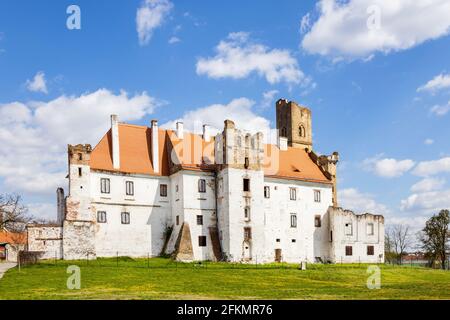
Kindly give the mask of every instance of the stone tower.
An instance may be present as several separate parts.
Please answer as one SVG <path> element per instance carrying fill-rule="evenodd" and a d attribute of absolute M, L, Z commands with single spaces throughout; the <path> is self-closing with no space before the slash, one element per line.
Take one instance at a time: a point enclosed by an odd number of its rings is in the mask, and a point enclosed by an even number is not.
<path fill-rule="evenodd" d="M 288 140 L 288 145 L 292 147 L 301 148 L 312 149 L 312 130 L 311 111 L 307 108 L 299 105 L 292 101 L 288 101 L 285 99 L 281 99 L 276 102 L 276 115 L 277 127 L 280 137 L 286 137 Z"/>

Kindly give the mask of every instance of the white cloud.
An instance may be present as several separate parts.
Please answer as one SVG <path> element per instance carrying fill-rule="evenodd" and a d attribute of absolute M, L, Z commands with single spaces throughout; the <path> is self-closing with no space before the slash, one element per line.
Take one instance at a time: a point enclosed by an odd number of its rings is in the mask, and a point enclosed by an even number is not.
<path fill-rule="evenodd" d="M 275 98 L 275 96 L 280 92 L 277 90 L 270 90 L 263 93 L 263 98 L 261 103 L 261 107 L 266 108 L 270 107 L 272 104 Z"/>
<path fill-rule="evenodd" d="M 15 192 L 40 195 L 53 197 L 56 187 L 65 185 L 65 177 L 67 173 L 67 157 L 66 152 L 67 144 L 89 143 L 96 144 L 109 127 L 109 114 L 118 114 L 122 121 L 133 121 L 141 119 L 146 115 L 152 113 L 158 102 L 144 92 L 133 96 L 128 96 L 126 92 L 115 94 L 105 89 L 101 89 L 91 93 L 87 93 L 80 96 L 62 96 L 47 102 L 38 102 L 26 103 L 14 102 L 6 104 L 0 104 L 0 162 L 0 176 L 4 188 L 10 192 Z"/>
<path fill-rule="evenodd" d="M 450 74 L 439 74 L 425 84 L 417 89 L 418 92 L 425 91 L 433 93 L 443 89 L 450 88 Z"/>
<path fill-rule="evenodd" d="M 363 162 L 363 167 L 367 170 L 372 172 L 381 177 L 392 178 L 401 176 L 413 168 L 415 164 L 412 160 L 408 159 L 404 160 L 398 160 L 390 158 L 381 158 L 381 154 L 373 158 L 365 159 Z"/>
<path fill-rule="evenodd" d="M 34 92 L 41 92 L 46 94 L 48 93 L 45 76 L 45 73 L 40 71 L 34 76 L 33 80 L 28 80 L 26 81 L 26 85 L 28 90 Z"/>
<path fill-rule="evenodd" d="M 447 114 L 450 110 L 450 100 L 447 105 L 437 105 L 433 106 L 430 110 L 430 114 L 431 113 L 437 116 L 443 116 Z"/>
<path fill-rule="evenodd" d="M 253 133 L 260 132 L 264 133 L 264 137 L 268 142 L 274 136 L 273 132 L 270 128 L 270 121 L 256 114 L 252 109 L 255 104 L 255 102 L 246 98 L 239 98 L 233 100 L 227 104 L 214 104 L 186 112 L 180 119 L 168 122 L 162 125 L 161 127 L 174 129 L 177 121 L 182 121 L 184 124 L 184 129 L 191 132 L 200 133 L 202 132 L 202 125 L 205 124 L 211 126 L 211 133 L 216 134 L 223 130 L 225 119 L 233 120 L 238 129 L 245 130 Z"/>
<path fill-rule="evenodd" d="M 395 1 L 377 0 L 350 0 L 346 1 L 330 0 L 323 0 L 317 5 L 320 16 L 314 23 L 309 31 L 303 38 L 301 45 L 308 53 L 329 56 L 337 60 L 359 58 L 366 59 L 373 56 L 377 52 L 387 53 L 411 48 L 431 39 L 436 39 L 449 33 L 450 21 L 449 17 L 450 5 L 449 0 L 399 0 Z"/>
<path fill-rule="evenodd" d="M 144 0 L 141 4 L 137 11 L 136 18 L 136 25 L 138 34 L 139 42 L 142 46 L 148 44 L 152 36 L 155 29 L 161 26 L 172 9 L 174 5 L 168 0 Z"/>
<path fill-rule="evenodd" d="M 425 140 L 424 143 L 424 144 L 429 145 L 430 145 L 434 144 L 434 140 L 429 138 Z"/>
<path fill-rule="evenodd" d="M 310 29 L 311 25 L 310 17 L 310 13 L 308 13 L 302 17 L 300 25 L 300 31 L 302 34 L 306 32 Z"/>
<path fill-rule="evenodd" d="M 450 209 L 450 189 L 446 189 L 448 190 L 433 191 L 411 194 L 407 199 L 401 200 L 401 205 L 400 207 L 402 211 L 414 212 L 421 214 L 426 214 L 428 215 L 437 213 L 443 209 Z"/>
<path fill-rule="evenodd" d="M 169 44 L 173 44 L 177 43 L 181 41 L 178 37 L 174 36 L 172 36 L 168 41 Z"/>
<path fill-rule="evenodd" d="M 221 41 L 215 49 L 217 54 L 213 57 L 205 58 L 199 58 L 197 62 L 196 69 L 197 74 L 202 75 L 206 75 L 215 79 L 225 78 L 240 79 L 248 77 L 250 74 L 255 73 L 264 78 L 271 84 L 283 82 L 290 84 L 300 84 L 307 86 L 311 80 L 300 70 L 296 59 L 294 58 L 289 50 L 271 49 L 261 44 L 252 42 L 249 38 L 249 34 L 244 32 L 238 32 L 236 33 L 230 33 L 226 39 Z"/>
<path fill-rule="evenodd" d="M 450 173 L 450 157 L 446 157 L 438 160 L 425 161 L 418 163 L 418 164 L 413 171 L 413 174 L 425 177 L 435 175 L 441 173 Z"/>
<path fill-rule="evenodd" d="M 428 178 L 424 178 L 412 186 L 411 189 L 412 192 L 425 192 L 437 190 L 441 189 L 445 184 L 446 183 L 445 179 Z"/>
<path fill-rule="evenodd" d="M 364 213 L 381 214 L 385 214 L 389 212 L 388 208 L 384 205 L 377 202 L 372 194 L 363 193 L 358 190 L 354 188 L 349 188 L 338 191 L 338 200 L 340 204 L 343 208 L 351 210 L 359 214 Z"/>

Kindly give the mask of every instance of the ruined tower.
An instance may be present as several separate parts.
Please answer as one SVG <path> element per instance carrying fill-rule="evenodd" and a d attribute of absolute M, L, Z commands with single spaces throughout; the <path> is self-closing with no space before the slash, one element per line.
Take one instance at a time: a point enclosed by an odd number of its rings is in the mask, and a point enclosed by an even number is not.
<path fill-rule="evenodd" d="M 312 130 L 311 111 L 307 108 L 299 105 L 295 102 L 284 99 L 281 99 L 276 102 L 276 118 L 278 133 L 280 137 L 286 137 L 288 140 L 288 145 L 292 147 L 312 149 Z"/>

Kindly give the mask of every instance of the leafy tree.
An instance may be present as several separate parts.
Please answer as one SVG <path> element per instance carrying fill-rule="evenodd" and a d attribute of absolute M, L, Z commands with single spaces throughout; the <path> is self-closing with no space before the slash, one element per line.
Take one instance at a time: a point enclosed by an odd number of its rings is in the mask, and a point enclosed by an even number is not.
<path fill-rule="evenodd" d="M 421 239 L 422 243 L 422 247 L 431 264 L 432 263 L 437 260 L 440 260 L 442 269 L 445 269 L 445 265 L 447 258 L 447 252 L 449 249 L 449 242 L 450 234 L 449 230 L 450 216 L 449 210 L 441 210 L 439 214 L 435 215 L 428 220 L 425 227 L 422 231 L 422 235 Z"/>

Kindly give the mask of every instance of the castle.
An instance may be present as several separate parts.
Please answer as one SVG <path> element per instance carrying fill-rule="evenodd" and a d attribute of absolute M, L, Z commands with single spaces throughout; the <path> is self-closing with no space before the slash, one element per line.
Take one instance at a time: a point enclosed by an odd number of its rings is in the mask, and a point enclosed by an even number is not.
<path fill-rule="evenodd" d="M 55 225 L 28 225 L 28 251 L 41 251 L 44 258 L 82 259 L 121 256 L 143 257 L 169 254 L 181 261 L 211 260 L 253 262 L 262 263 L 280 261 L 297 263 L 301 261 L 343 263 L 384 261 L 384 216 L 370 214 L 358 215 L 338 207 L 336 168 L 339 157 L 337 152 L 328 156 L 318 155 L 313 151 L 311 110 L 281 98 L 276 103 L 277 144 L 264 144 L 262 132 L 253 134 L 239 130 L 231 120 L 225 120 L 223 131 L 213 137 L 210 126 L 204 125 L 202 134 L 184 132 L 183 123 L 177 122 L 175 131 L 160 129 L 156 120 L 152 121 L 150 127 L 119 123 L 117 116 L 111 116 L 111 128 L 93 149 L 88 145 L 68 145 L 68 165 L 69 193 L 66 198 L 62 187 L 57 190 L 58 219 Z"/>

